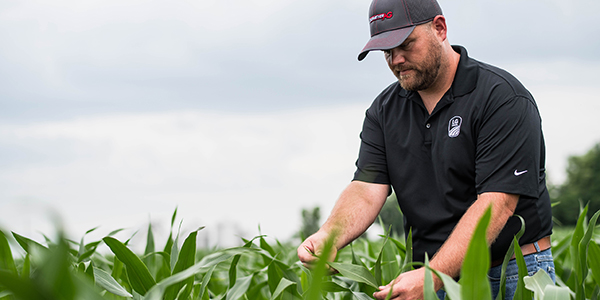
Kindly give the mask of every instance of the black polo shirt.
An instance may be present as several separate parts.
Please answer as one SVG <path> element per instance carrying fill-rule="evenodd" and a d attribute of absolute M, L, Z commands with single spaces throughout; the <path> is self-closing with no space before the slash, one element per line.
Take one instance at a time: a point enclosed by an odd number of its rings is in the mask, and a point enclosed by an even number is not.
<path fill-rule="evenodd" d="M 526 222 L 526 231 L 519 244 L 531 243 L 552 233 L 551 207 L 545 180 L 545 148 L 539 112 L 532 96 L 519 81 L 506 71 L 468 57 L 466 49 L 458 46 L 452 46 L 461 56 L 453 84 L 429 115 L 418 93 L 406 91 L 396 82 L 387 87 L 375 100 L 367 111 L 361 135 L 361 144 L 354 180 L 392 185 L 405 218 L 406 229 L 412 228 L 415 261 L 423 261 L 426 251 L 430 258 L 445 241 L 459 220 L 479 194 L 487 192 L 501 192 L 521 195 L 515 214 L 522 216 Z M 492 247 L 492 260 L 502 259 L 514 235 L 520 230 L 520 220 L 512 216 Z"/>

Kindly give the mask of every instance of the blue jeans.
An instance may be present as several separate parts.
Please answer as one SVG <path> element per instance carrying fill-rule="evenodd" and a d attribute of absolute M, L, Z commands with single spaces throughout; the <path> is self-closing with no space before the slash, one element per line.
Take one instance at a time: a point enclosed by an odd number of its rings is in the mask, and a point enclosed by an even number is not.
<path fill-rule="evenodd" d="M 529 277 L 533 275 L 539 270 L 545 270 L 555 283 L 556 279 L 555 270 L 551 248 L 543 251 L 523 256 L 527 267 Z M 518 277 L 518 267 L 515 259 L 508 261 L 506 272 L 506 281 L 505 300 L 512 300 L 517 287 Z M 488 278 L 491 284 L 492 296 L 494 300 L 499 292 L 501 275 L 502 269 L 502 265 L 490 268 L 488 274 Z M 437 292 L 438 298 L 443 299 L 445 298 L 445 293 L 442 289 Z"/>

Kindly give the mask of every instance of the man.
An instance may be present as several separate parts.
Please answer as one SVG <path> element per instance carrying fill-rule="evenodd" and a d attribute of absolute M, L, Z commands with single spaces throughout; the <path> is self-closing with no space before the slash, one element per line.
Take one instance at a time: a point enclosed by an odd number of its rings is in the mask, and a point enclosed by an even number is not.
<path fill-rule="evenodd" d="M 361 146 L 354 179 L 340 196 L 329 217 L 317 233 L 307 238 L 298 249 L 299 259 L 309 267 L 315 260 L 311 252 L 318 255 L 328 237 L 335 236 L 333 254 L 359 236 L 372 224 L 393 187 L 405 217 L 406 229 L 412 228 L 415 260 L 423 261 L 426 253 L 431 259 L 430 266 L 457 279 L 460 274 L 460 268 L 475 226 L 487 208 L 492 206 L 492 216 L 487 238 L 492 254 L 490 276 L 494 298 L 498 291 L 501 262 L 513 238 L 522 225 L 515 214 L 522 216 L 526 223 L 526 230 L 520 242 L 531 273 L 543 268 L 554 278 L 550 241 L 552 226 L 550 202 L 545 182 L 545 149 L 539 113 L 533 97 L 515 78 L 505 71 L 470 58 L 463 47 L 453 46 L 448 42 L 446 21 L 437 2 L 433 0 L 374 0 L 369 10 L 371 38 L 359 56 L 360 61 L 372 50 L 382 50 L 389 67 L 398 80 L 383 91 L 367 111 L 361 135 Z M 393 299 L 418 299 L 423 297 L 424 269 L 420 268 L 403 274 L 373 295 L 378 299 L 384 299 L 393 285 Z M 511 299 L 516 287 L 516 280 L 508 280 L 505 299 Z M 512 260 L 508 269 L 516 275 L 516 262 Z M 442 287 L 441 279 L 435 278 L 436 290 Z M 441 289 L 437 296 L 444 297 Z"/>

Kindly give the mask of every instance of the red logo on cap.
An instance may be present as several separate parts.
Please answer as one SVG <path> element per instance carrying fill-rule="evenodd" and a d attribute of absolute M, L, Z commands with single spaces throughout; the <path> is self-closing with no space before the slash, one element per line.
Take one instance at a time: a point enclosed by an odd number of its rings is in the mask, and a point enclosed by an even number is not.
<path fill-rule="evenodd" d="M 378 14 L 373 16 L 369 19 L 370 23 L 371 23 L 378 20 L 390 19 L 394 16 L 393 15 L 392 11 L 391 11 L 387 13 Z"/>

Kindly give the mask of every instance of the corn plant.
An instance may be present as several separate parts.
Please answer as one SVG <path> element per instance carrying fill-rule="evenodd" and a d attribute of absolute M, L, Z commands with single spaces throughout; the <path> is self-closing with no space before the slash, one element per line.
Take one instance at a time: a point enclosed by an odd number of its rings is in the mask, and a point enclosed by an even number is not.
<path fill-rule="evenodd" d="M 13 232 L 9 235 L 0 230 L 0 300 L 25 299 L 29 300 L 48 299 L 133 299 L 138 300 L 155 299 L 228 300 L 327 299 L 332 300 L 371 299 L 378 286 L 385 285 L 402 273 L 417 267 L 426 267 L 424 299 L 436 299 L 432 279 L 434 275 L 442 279 L 448 299 L 492 299 L 487 274 L 490 258 L 485 236 L 490 217 L 489 209 L 480 221 L 471 239 L 458 282 L 448 276 L 430 268 L 427 259 L 424 264 L 412 262 L 412 240 L 410 232 L 402 241 L 388 230 L 376 240 L 358 239 L 339 252 L 335 262 L 320 260 L 314 268 L 308 270 L 297 260 L 295 243 L 277 241 L 269 243 L 265 235 L 260 234 L 252 239 L 242 239 L 242 246 L 223 249 L 201 249 L 196 246 L 197 235 L 203 228 L 192 231 L 180 242 L 180 234 L 173 231 L 177 210 L 171 220 L 171 233 L 161 248 L 157 250 L 152 227 L 148 226 L 146 243 L 143 253 L 135 253 L 130 246 L 131 239 L 122 241 L 114 237 L 119 229 L 98 240 L 85 243 L 85 236 L 97 229 L 91 229 L 78 241 L 69 240 L 59 231 L 55 239 L 46 238 L 43 244 Z M 514 299 L 598 299 L 600 291 L 600 248 L 593 235 L 600 212 L 588 220 L 585 207 L 572 234 L 553 242 L 557 279 L 556 285 L 543 270 L 530 276 L 525 270 L 523 255 L 517 242 L 524 229 L 516 236 L 505 258 L 504 267 L 514 252 L 519 269 L 520 282 Z M 18 256 L 12 253 L 10 243 L 23 249 L 24 255 Z M 99 251 L 100 247 L 108 251 Z M 497 299 L 502 299 L 502 292 Z"/>

